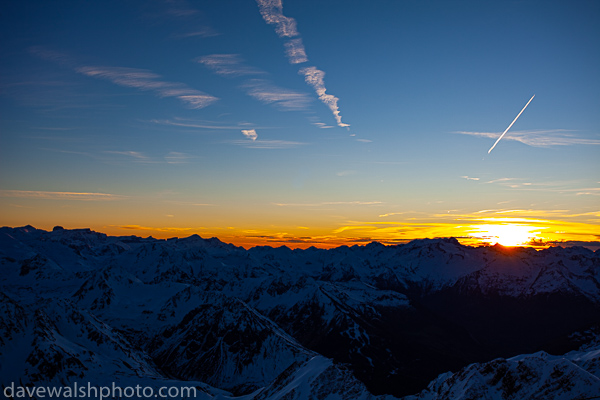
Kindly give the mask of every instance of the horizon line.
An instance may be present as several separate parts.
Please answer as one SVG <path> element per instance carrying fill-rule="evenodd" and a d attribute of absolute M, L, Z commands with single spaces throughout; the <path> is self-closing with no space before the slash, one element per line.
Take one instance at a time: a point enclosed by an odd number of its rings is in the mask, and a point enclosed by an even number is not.
<path fill-rule="evenodd" d="M 89 227 L 79 228 L 65 228 L 60 225 L 56 225 L 50 230 L 39 228 L 29 224 L 22 226 L 2 226 L 0 229 L 32 229 L 49 233 L 57 231 L 75 231 L 99 233 L 108 237 L 119 238 L 135 237 L 140 239 L 160 241 L 183 240 L 196 236 L 203 240 L 210 240 L 215 239 L 224 244 L 249 250 L 258 247 L 268 247 L 274 249 L 284 247 L 292 250 L 314 248 L 326 250 L 335 249 L 343 247 L 363 247 L 374 243 L 386 246 L 402 246 L 415 241 L 438 240 L 445 240 L 454 239 L 459 245 L 473 248 L 486 247 L 491 247 L 511 249 L 518 248 L 531 248 L 537 251 L 555 247 L 582 247 L 594 251 L 600 250 L 600 241 L 551 240 L 547 241 L 533 239 L 526 243 L 510 246 L 483 240 L 486 236 L 477 237 L 473 236 L 450 236 L 420 237 L 394 240 L 379 238 L 358 238 L 346 239 L 342 238 L 326 241 L 311 237 L 295 238 L 291 237 L 287 238 L 265 237 L 248 235 L 243 237 L 235 237 L 239 240 L 225 240 L 217 236 L 206 237 L 194 232 L 187 236 L 155 237 L 151 235 L 145 237 L 141 235 L 115 235 L 103 232 Z M 126 230 L 151 230 L 141 227 L 122 227 L 117 227 Z M 160 233 L 159 230 L 153 233 Z"/>

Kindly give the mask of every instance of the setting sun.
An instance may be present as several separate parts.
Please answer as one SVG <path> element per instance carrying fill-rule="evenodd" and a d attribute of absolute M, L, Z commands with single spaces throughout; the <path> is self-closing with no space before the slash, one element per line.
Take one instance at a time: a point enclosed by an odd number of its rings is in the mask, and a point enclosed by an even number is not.
<path fill-rule="evenodd" d="M 484 241 L 490 243 L 498 243 L 504 246 L 516 246 L 529 244 L 533 238 L 535 240 L 537 232 L 535 232 L 538 228 L 528 225 L 514 224 L 501 224 L 497 225 L 483 225 L 473 227 L 477 231 L 471 234 L 471 236 L 475 236 L 480 238 Z"/>

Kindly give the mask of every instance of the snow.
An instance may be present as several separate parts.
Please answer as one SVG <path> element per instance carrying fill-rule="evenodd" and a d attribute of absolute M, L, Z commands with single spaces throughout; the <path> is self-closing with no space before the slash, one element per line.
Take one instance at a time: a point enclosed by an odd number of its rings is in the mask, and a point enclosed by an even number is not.
<path fill-rule="evenodd" d="M 387 322 L 384 316 L 416 313 L 413 291 L 424 294 L 453 289 L 466 293 L 524 299 L 556 294 L 575 296 L 600 307 L 600 253 L 581 248 L 535 250 L 461 246 L 455 239 L 428 239 L 397 246 L 373 244 L 327 250 L 259 247 L 248 250 L 196 235 L 185 239 L 158 240 L 150 238 L 112 237 L 84 229 L 47 232 L 30 227 L 0 229 L 0 385 L 16 381 L 57 385 L 86 379 L 99 385 L 116 379 L 122 384 L 200 386 L 205 399 L 270 400 L 337 399 L 384 399 L 392 396 L 373 396 L 352 370 L 358 366 L 375 371 L 385 359 L 398 356 L 384 350 L 375 334 Z M 417 399 L 466 398 L 478 395 L 493 399 L 532 398 L 542 395 L 568 399 L 568 395 L 600 392 L 600 350 L 597 345 L 558 356 L 541 352 L 465 366 L 460 371 L 442 374 L 423 391 L 409 398 Z M 350 346 L 345 353 L 348 359 L 359 364 L 345 364 L 308 348 L 312 332 L 303 332 L 305 343 L 296 336 L 305 324 Z M 572 389 L 556 385 L 562 378 L 577 383 Z M 397 375 L 397 366 L 390 369 L 389 376 Z"/>

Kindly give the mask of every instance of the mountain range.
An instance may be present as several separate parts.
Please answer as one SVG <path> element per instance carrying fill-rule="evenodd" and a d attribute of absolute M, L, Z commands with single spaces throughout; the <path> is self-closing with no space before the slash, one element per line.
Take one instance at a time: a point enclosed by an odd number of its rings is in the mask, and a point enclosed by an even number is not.
<path fill-rule="evenodd" d="M 85 229 L 47 231 L 28 226 L 0 228 L 0 386 L 62 386 L 84 381 L 99 385 L 196 387 L 201 399 L 275 400 L 328 399 L 426 400 L 441 399 L 585 399 L 600 394 L 600 252 L 578 247 L 543 249 L 495 246 L 468 247 L 451 238 L 417 240 L 393 247 L 375 243 L 330 249 L 243 248 L 195 235 L 187 238 L 160 239 L 125 236 L 115 237 Z"/>

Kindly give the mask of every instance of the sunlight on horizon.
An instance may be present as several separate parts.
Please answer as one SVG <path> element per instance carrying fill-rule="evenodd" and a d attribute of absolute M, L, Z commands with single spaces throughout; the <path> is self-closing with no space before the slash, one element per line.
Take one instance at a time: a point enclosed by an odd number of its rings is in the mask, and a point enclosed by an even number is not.
<path fill-rule="evenodd" d="M 540 228 L 535 226 L 519 224 L 486 224 L 484 225 L 480 225 L 472 226 L 474 232 L 470 233 L 469 236 L 480 239 L 481 241 L 492 244 L 498 243 L 504 246 L 523 246 L 530 245 L 533 239 L 541 239 L 538 237 Z"/>

